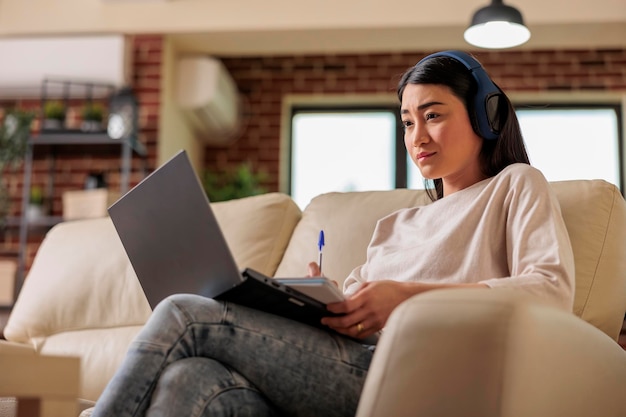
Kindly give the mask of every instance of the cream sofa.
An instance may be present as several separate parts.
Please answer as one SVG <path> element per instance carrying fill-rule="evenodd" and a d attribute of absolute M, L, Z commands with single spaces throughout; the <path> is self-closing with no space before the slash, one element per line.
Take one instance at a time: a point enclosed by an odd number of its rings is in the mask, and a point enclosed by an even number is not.
<path fill-rule="evenodd" d="M 576 261 L 576 294 L 574 314 L 561 312 L 514 292 L 502 290 L 456 290 L 436 291 L 414 297 L 395 310 L 379 345 L 358 409 L 358 417 L 391 416 L 521 416 L 626 416 L 626 354 L 616 342 L 626 310 L 626 204 L 615 187 L 603 181 L 553 182 L 573 244 Z M 71 355 L 81 357 L 81 398 L 95 402 L 120 363 L 130 342 L 151 312 L 109 218 L 61 223 L 51 230 L 43 242 L 6 326 L 3 346 L 55 355 Z M 250 267 L 274 276 L 303 276 L 308 262 L 317 259 L 317 238 L 320 228 L 325 230 L 324 274 L 339 281 L 364 260 L 365 250 L 377 219 L 399 208 L 428 203 L 423 191 L 396 190 L 373 192 L 333 193 L 317 196 L 302 212 L 287 195 L 275 193 L 212 205 L 239 266 Z"/>

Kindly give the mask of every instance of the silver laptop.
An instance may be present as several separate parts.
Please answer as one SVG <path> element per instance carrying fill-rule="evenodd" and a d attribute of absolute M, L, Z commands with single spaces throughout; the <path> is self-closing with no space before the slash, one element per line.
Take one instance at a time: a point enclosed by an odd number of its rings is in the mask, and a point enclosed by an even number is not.
<path fill-rule="evenodd" d="M 332 315 L 326 308 L 325 304 L 260 273 L 248 268 L 242 271 L 238 269 L 210 206 L 208 199 L 185 151 L 180 151 L 112 205 L 108 211 L 149 303 L 152 308 L 167 296 L 178 293 L 189 293 L 232 302 L 320 327 L 321 317 Z"/>

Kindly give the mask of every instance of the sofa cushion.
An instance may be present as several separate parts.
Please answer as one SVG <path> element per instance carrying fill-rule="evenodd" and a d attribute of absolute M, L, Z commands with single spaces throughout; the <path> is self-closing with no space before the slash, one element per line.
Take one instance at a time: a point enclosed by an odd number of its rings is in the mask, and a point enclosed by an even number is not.
<path fill-rule="evenodd" d="M 301 277 L 305 275 L 309 262 L 318 260 L 318 241 L 319 231 L 323 228 L 325 235 L 325 245 L 323 249 L 323 275 L 340 283 L 340 288 L 352 269 L 365 261 L 367 248 L 377 222 L 381 218 L 399 209 L 426 204 L 430 201 L 424 191 L 417 190 L 398 189 L 389 191 L 373 191 L 323 194 L 314 198 L 302 213 L 302 219 L 298 224 L 276 273 L 277 277 Z"/>
<path fill-rule="evenodd" d="M 40 246 L 5 328 L 5 336 L 8 340 L 32 344 L 37 350 L 41 349 L 46 337 L 59 332 L 100 327 L 107 328 L 118 326 L 143 324 L 151 312 L 150 308 L 110 219 L 102 218 L 61 223 L 50 230 Z"/>
<path fill-rule="evenodd" d="M 626 256 L 623 251 L 623 238 L 626 228 L 626 204 L 617 187 L 603 180 L 556 181 L 551 184 L 559 201 L 574 253 L 576 278 L 575 287 L 574 313 L 615 339 L 619 336 L 626 307 L 626 281 L 622 275 L 608 273 L 609 269 L 626 271 Z"/>
<path fill-rule="evenodd" d="M 212 204 L 214 212 L 237 264 L 241 268 L 249 267 L 269 276 L 274 274 L 283 256 L 284 251 L 290 240 L 294 229 L 301 218 L 301 212 L 299 208 L 288 195 L 279 193 L 270 193 L 262 195 Z"/>
<path fill-rule="evenodd" d="M 81 383 L 79 394 L 80 398 L 95 402 L 125 357 L 128 347 L 136 335 L 141 329 L 142 325 L 120 327 L 66 331 L 49 336 L 41 348 L 41 353 L 45 355 L 64 356 L 77 356 L 81 357 L 80 376 Z"/>
<path fill-rule="evenodd" d="M 56 333 L 86 329 L 142 325 L 150 314 L 150 309 L 110 218 L 97 219 L 66 222 L 58 225 L 51 229 L 42 243 L 14 307 L 4 332 L 6 339 L 18 342 L 30 343 L 40 350 L 45 338 Z M 270 275 L 274 273 L 301 213 L 296 205 L 287 195 L 275 193 L 212 204 L 214 211 L 239 267 L 251 267 Z"/>
<path fill-rule="evenodd" d="M 576 282 L 574 313 L 615 339 L 619 336 L 626 304 L 626 283 L 622 276 L 614 276 L 606 272 L 606 268 L 614 268 L 615 262 L 626 272 L 626 261 L 619 236 L 626 230 L 626 203 L 615 186 L 603 180 L 577 180 L 550 183 L 559 201 L 575 256 Z M 353 268 L 365 262 L 367 248 L 377 220 L 396 209 L 429 203 L 424 191 L 400 190 L 353 193 L 331 193 L 318 196 L 307 206 L 288 246 L 284 257 L 276 272 L 276 277 L 302 276 L 306 270 L 306 264 L 318 258 L 317 239 L 320 228 L 325 230 L 326 245 L 323 252 L 323 268 L 325 276 L 342 283 Z"/>

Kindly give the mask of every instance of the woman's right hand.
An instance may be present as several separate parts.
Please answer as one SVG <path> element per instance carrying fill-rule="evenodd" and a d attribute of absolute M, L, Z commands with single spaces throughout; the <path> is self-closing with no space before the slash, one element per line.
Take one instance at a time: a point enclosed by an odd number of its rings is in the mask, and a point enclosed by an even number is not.
<path fill-rule="evenodd" d="M 318 264 L 315 262 L 310 262 L 307 267 L 308 271 L 306 277 L 317 277 L 322 276 L 321 271 Z"/>
<path fill-rule="evenodd" d="M 340 315 L 335 317 L 326 317 L 322 319 L 322 324 L 326 325 L 338 332 L 356 338 L 365 338 L 381 330 L 385 325 L 392 311 L 401 303 L 413 295 L 428 289 L 426 285 L 419 283 L 407 283 L 389 280 L 382 280 L 363 283 L 359 289 L 349 298 L 344 301 L 327 305 L 327 310 Z"/>
<path fill-rule="evenodd" d="M 307 278 L 324 276 L 321 271 L 318 264 L 315 262 L 310 262 L 307 267 L 308 267 L 308 273 L 306 276 Z M 338 282 L 334 280 L 329 280 L 333 282 L 337 288 L 339 288 L 339 284 Z"/>

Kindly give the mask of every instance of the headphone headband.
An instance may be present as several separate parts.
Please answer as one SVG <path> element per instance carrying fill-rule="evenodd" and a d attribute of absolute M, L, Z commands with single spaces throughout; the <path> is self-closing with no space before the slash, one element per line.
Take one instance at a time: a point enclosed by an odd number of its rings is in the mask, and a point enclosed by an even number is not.
<path fill-rule="evenodd" d="M 498 138 L 500 133 L 499 113 L 499 101 L 503 94 L 501 90 L 495 85 L 479 62 L 470 55 L 461 51 L 449 50 L 431 54 L 420 60 L 416 65 L 417 66 L 430 59 L 442 56 L 452 58 L 464 65 L 470 72 L 477 84 L 477 89 L 473 103 L 477 126 L 477 133 L 486 140 L 494 140 Z"/>

